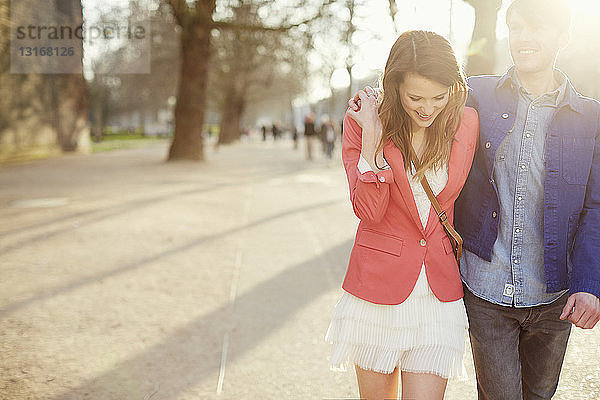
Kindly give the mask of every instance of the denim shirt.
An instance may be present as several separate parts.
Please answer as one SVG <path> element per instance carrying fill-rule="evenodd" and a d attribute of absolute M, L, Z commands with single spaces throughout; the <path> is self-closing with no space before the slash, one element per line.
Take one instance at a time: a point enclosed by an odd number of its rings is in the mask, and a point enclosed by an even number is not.
<path fill-rule="evenodd" d="M 508 74 L 518 93 L 517 110 L 513 127 L 509 130 L 496 151 L 493 174 L 497 187 L 500 206 L 498 236 L 492 249 L 492 258 L 489 262 L 466 250 L 462 260 L 461 276 L 468 288 L 476 295 L 496 304 L 520 307 L 526 307 L 551 303 L 560 297 L 566 290 L 547 294 L 544 273 L 544 239 L 543 235 L 544 211 L 545 144 L 547 131 L 559 103 L 563 100 L 566 87 L 566 77 L 557 70 L 555 76 L 560 85 L 556 90 L 536 98 L 522 86 L 513 67 Z"/>
<path fill-rule="evenodd" d="M 567 78 L 563 98 L 554 111 L 546 130 L 543 157 L 544 172 L 536 179 L 543 179 L 543 204 L 538 205 L 543 216 L 543 242 L 538 244 L 543 252 L 543 276 L 546 292 L 551 295 L 568 289 L 570 293 L 585 292 L 600 296 L 600 185 L 600 102 L 578 94 Z M 480 127 L 479 142 L 467 180 L 455 203 L 453 223 L 464 240 L 463 249 L 488 262 L 477 264 L 481 269 L 490 268 L 500 230 L 501 196 L 496 180 L 497 157 L 507 157 L 508 151 L 516 158 L 528 157 L 518 144 L 516 153 L 510 150 L 510 139 L 505 140 L 509 131 L 517 126 L 517 111 L 520 96 L 516 84 L 508 74 L 476 76 L 468 78 L 469 95 L 467 105 L 476 109 L 479 115 Z M 466 266 L 463 258 L 460 269 L 465 283 L 479 287 L 481 292 L 486 288 L 491 288 L 489 298 L 495 297 L 499 303 L 508 305 L 501 296 L 507 283 L 514 283 L 506 276 L 498 282 L 488 281 L 493 275 L 488 276 L 470 266 Z M 513 246 L 513 234 L 524 233 L 515 243 L 521 247 L 521 252 L 510 247 L 510 258 L 519 252 L 519 265 L 527 262 L 523 258 L 524 245 L 528 246 L 530 240 L 538 240 L 528 232 L 516 232 L 517 229 L 531 229 L 522 225 L 506 236 Z M 530 218 L 525 210 L 529 197 L 523 205 L 523 210 L 505 214 L 514 220 L 507 226 L 519 219 L 515 214 L 524 212 L 523 223 Z M 531 117 L 526 117 L 518 139 L 524 138 L 525 125 Z M 533 178 L 526 169 L 528 189 Z M 512 191 L 516 189 L 518 173 L 513 170 L 515 178 Z M 517 304 L 527 304 L 525 299 L 517 299 Z M 535 140 L 531 144 L 531 152 L 536 151 Z M 529 290 L 528 284 L 522 282 L 523 290 Z M 534 117 L 538 124 L 542 116 Z M 533 282 L 532 277 L 528 274 L 528 282 Z M 501 206 L 506 210 L 506 199 Z M 524 147 L 528 147 L 527 141 L 523 141 Z"/>

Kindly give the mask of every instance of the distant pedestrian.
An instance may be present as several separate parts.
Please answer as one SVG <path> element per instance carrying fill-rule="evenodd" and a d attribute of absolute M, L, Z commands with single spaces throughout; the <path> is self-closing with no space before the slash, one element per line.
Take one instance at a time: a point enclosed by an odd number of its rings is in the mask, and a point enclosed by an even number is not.
<path fill-rule="evenodd" d="M 263 141 L 266 141 L 266 127 L 267 126 L 263 125 L 262 124 L 261 129 Z"/>
<path fill-rule="evenodd" d="M 314 121 L 314 113 L 310 112 L 306 114 L 304 121 L 304 134 L 306 142 L 307 156 L 307 160 L 313 160 L 313 145 L 315 134 L 316 136 Z"/>
<path fill-rule="evenodd" d="M 329 118 L 322 126 L 323 137 L 324 141 L 325 152 L 328 159 L 332 159 L 334 147 L 336 139 L 336 131 L 334 121 Z"/>
<path fill-rule="evenodd" d="M 293 148 L 296 149 L 298 148 L 298 132 L 297 128 L 295 124 L 293 124 L 292 127 L 292 134 L 293 144 L 294 142 Z"/>

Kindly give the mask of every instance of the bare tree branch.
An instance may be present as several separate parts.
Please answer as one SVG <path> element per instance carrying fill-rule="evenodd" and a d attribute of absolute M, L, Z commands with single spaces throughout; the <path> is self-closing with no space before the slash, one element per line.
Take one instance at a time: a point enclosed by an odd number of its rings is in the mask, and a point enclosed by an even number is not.
<path fill-rule="evenodd" d="M 234 21 L 213 21 L 212 24 L 215 28 L 226 29 L 240 29 L 253 32 L 259 31 L 270 32 L 285 32 L 304 24 L 307 24 L 316 20 L 317 20 L 323 16 L 323 10 L 328 6 L 336 2 L 338 0 L 328 0 L 323 2 L 317 13 L 312 17 L 295 23 L 271 27 L 263 25 L 251 24 L 247 24 Z"/>

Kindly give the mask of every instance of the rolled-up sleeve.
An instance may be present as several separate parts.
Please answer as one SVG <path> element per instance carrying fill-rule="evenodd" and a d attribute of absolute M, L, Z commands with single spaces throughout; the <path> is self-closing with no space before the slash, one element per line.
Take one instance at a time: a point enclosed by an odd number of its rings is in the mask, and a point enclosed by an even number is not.
<path fill-rule="evenodd" d="M 365 173 L 369 171 L 373 171 L 371 167 L 365 158 L 364 158 L 361 153 L 359 161 L 357 166 L 361 174 Z M 387 162 L 384 157 L 384 164 L 381 169 L 383 170 L 391 168 Z"/>
<path fill-rule="evenodd" d="M 362 132 L 361 128 L 347 113 L 343 123 L 342 158 L 348 182 L 350 198 L 355 215 L 360 219 L 371 222 L 379 222 L 384 216 L 388 206 L 390 197 L 390 184 L 394 182 L 393 171 L 386 162 L 387 168 L 376 173 L 372 169 L 366 160 L 361 156 Z"/>

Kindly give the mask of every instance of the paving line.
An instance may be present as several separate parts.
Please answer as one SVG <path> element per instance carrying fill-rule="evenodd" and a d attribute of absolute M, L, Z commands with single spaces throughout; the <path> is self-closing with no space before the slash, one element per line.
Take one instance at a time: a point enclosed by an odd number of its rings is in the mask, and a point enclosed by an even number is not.
<path fill-rule="evenodd" d="M 240 232 L 238 235 L 239 241 L 236 249 L 234 265 L 230 287 L 228 314 L 229 323 L 227 325 L 223 338 L 222 352 L 218 380 L 216 389 L 216 393 L 220 395 L 223 393 L 223 384 L 225 376 L 225 372 L 230 339 L 230 334 L 233 327 L 233 321 L 235 305 L 235 301 L 237 293 L 241 267 L 243 263 L 243 251 L 245 244 L 244 233 Z M 252 191 L 249 185 L 246 189 L 242 225 L 247 225 L 249 221 L 249 217 L 251 204 L 251 197 Z"/>
<path fill-rule="evenodd" d="M 229 337 L 230 333 L 228 329 L 224 334 L 223 343 L 221 361 L 219 375 L 217 385 L 216 393 L 221 395 L 224 379 L 226 362 L 227 360 L 227 355 L 229 344 Z"/>

